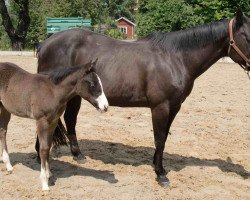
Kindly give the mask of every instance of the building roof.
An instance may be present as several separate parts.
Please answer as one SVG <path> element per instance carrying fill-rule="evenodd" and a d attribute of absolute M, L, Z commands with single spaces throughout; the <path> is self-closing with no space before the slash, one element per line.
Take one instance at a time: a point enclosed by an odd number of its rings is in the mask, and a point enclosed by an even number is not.
<path fill-rule="evenodd" d="M 115 20 L 117 22 L 123 19 L 124 20 L 133 25 L 134 26 L 135 26 L 137 25 L 126 18 L 124 17 L 120 17 L 119 19 Z"/>

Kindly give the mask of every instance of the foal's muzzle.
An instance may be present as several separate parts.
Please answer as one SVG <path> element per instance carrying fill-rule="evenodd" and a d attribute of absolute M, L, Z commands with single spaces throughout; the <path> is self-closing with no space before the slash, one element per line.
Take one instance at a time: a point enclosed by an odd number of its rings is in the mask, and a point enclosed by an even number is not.
<path fill-rule="evenodd" d="M 104 106 L 104 108 L 103 109 L 97 108 L 98 111 L 102 113 L 109 111 L 108 110 L 108 106 Z"/>
<path fill-rule="evenodd" d="M 108 109 L 108 108 L 109 105 L 106 97 L 103 92 L 96 100 L 97 106 L 98 111 L 102 112 L 106 112 Z"/>

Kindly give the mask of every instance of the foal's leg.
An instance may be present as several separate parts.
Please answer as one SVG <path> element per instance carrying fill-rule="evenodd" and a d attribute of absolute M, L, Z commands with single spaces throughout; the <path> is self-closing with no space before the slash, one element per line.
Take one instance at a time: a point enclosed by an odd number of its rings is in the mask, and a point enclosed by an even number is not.
<path fill-rule="evenodd" d="M 169 181 L 166 176 L 166 172 L 164 168 L 162 163 L 163 157 L 163 153 L 165 146 L 165 142 L 166 142 L 170 127 L 172 123 L 172 122 L 180 108 L 180 106 L 176 106 L 175 108 L 170 108 L 169 104 L 170 103 L 167 102 L 160 104 L 151 109 L 152 114 L 152 118 L 154 133 L 155 144 L 156 148 L 153 162 L 155 166 L 155 171 L 157 175 L 157 180 L 161 186 L 168 186 L 169 182 Z"/>
<path fill-rule="evenodd" d="M 49 190 L 48 183 L 49 178 L 50 174 L 49 165 L 49 153 L 52 143 L 53 132 L 51 127 L 48 123 L 46 119 L 42 119 L 37 121 L 37 132 L 40 144 L 40 149 L 41 167 L 41 172 L 40 177 L 42 185 L 42 190 Z"/>
<path fill-rule="evenodd" d="M 49 134 L 47 140 L 48 138 L 49 150 L 51 150 L 53 141 L 53 135 L 57 126 L 58 122 L 57 120 L 56 122 L 52 124 L 49 126 L 49 130 L 48 132 Z M 46 174 L 47 178 L 53 177 L 52 176 L 53 174 L 51 172 L 49 166 L 49 158 L 48 156 L 46 163 L 46 170 L 47 168 Z"/>
<path fill-rule="evenodd" d="M 70 142 L 70 146 L 72 155 L 73 155 L 75 160 L 84 160 L 85 158 L 85 157 L 81 152 L 78 143 L 77 139 L 76 134 L 75 128 L 77 120 L 77 116 L 81 105 L 81 97 L 79 96 L 77 96 L 68 101 L 66 109 L 64 114 L 64 118 L 67 130 L 68 135 L 67 136 Z M 40 161 L 40 157 L 39 152 L 40 146 L 38 138 L 38 136 L 36 140 L 35 148 L 37 152 L 37 159 L 39 163 Z"/>
<path fill-rule="evenodd" d="M 64 114 L 64 118 L 68 134 L 68 138 L 70 142 L 70 146 L 72 155 L 73 155 L 75 160 L 81 160 L 85 159 L 85 158 L 81 152 L 79 147 L 78 144 L 75 128 L 77 120 L 77 116 L 81 105 L 81 97 L 79 96 L 77 96 L 73 98 L 67 103 L 67 106 Z"/>
<path fill-rule="evenodd" d="M 1 103 L 0 104 L 0 135 L 2 146 L 2 157 L 3 161 L 5 164 L 8 172 L 11 173 L 13 169 L 12 165 L 11 165 L 8 153 L 7 145 L 6 141 L 7 127 L 10 120 L 11 114 L 5 109 Z"/>

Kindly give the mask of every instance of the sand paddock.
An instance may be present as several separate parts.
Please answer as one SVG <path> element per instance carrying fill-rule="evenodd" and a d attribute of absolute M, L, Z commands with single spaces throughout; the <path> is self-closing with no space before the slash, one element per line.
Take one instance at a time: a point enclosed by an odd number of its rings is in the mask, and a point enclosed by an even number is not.
<path fill-rule="evenodd" d="M 154 181 L 155 174 L 151 165 L 154 151 L 154 146 L 150 110 L 145 108 L 126 108 L 110 107 L 109 112 L 101 114 L 85 101 L 82 104 L 77 125 L 77 134 L 81 150 L 87 157 L 87 162 L 81 165 L 73 160 L 68 147 L 63 147 L 58 150 L 53 150 L 51 160 L 51 169 L 54 176 L 51 181 L 50 193 L 42 193 L 39 179 L 40 165 L 36 162 L 34 146 L 35 142 L 35 121 L 24 119 L 13 116 L 9 125 L 7 139 L 11 161 L 14 166 L 13 174 L 7 174 L 5 167 L 0 160 L 0 199 L 127 199 L 198 199 L 213 199 L 238 200 L 250 199 L 250 183 L 249 179 L 250 161 L 250 82 L 239 66 L 235 64 L 226 64 L 218 63 L 213 66 L 196 81 L 193 91 L 184 103 L 171 128 L 171 134 L 167 141 L 164 156 L 164 166 L 169 171 L 170 187 L 162 188 Z M 0 56 L 0 62 L 13 62 L 31 72 L 36 72 L 37 59 L 27 56 Z"/>

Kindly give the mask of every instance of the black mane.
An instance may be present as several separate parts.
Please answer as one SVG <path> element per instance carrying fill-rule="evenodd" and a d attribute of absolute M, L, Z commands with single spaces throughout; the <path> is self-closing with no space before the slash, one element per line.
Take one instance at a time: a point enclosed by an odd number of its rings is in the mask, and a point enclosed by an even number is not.
<path fill-rule="evenodd" d="M 221 20 L 221 21 L 209 23 L 204 25 L 202 25 L 192 28 L 175 32 L 157 32 L 150 34 L 140 40 L 149 41 L 153 47 L 157 47 L 160 48 L 165 51 L 168 50 L 185 50 L 193 48 L 198 47 L 204 46 L 211 42 L 215 43 L 220 39 L 224 37 L 228 34 L 228 26 L 224 24 L 228 24 L 228 20 Z"/>
<path fill-rule="evenodd" d="M 55 84 L 59 84 L 62 81 L 68 76 L 73 73 L 81 69 L 83 67 L 81 66 L 73 66 L 75 67 L 60 68 L 54 69 L 56 70 L 51 70 L 46 72 L 42 72 L 42 74 L 48 75 L 49 79 Z"/>

